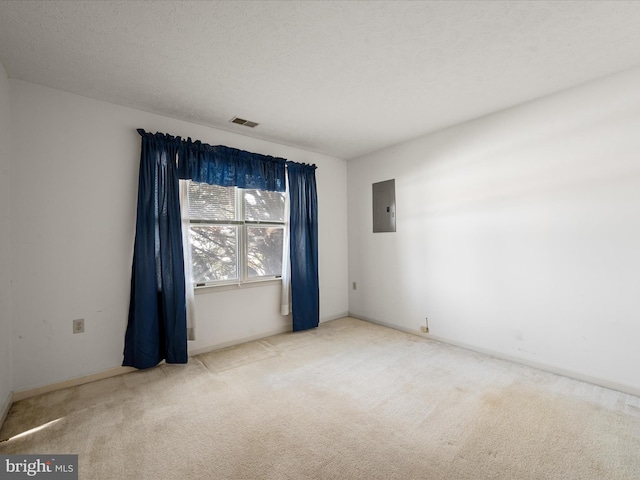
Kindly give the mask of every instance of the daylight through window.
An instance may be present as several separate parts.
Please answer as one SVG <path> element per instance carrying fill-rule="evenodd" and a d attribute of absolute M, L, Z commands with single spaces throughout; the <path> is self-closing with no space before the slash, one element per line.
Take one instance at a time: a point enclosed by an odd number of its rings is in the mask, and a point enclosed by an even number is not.
<path fill-rule="evenodd" d="M 279 277 L 282 272 L 282 263 L 284 232 L 285 193 L 227 187 L 190 182 L 189 187 L 189 210 L 192 258 L 194 283 L 198 286 L 222 283 L 240 283 Z"/>

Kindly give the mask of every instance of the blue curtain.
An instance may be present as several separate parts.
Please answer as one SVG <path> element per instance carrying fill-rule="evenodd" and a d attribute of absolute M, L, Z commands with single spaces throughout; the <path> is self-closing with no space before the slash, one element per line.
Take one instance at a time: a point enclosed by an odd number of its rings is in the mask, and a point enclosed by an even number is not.
<path fill-rule="evenodd" d="M 293 321 L 293 332 L 318 327 L 319 321 L 318 246 L 317 197 L 315 173 L 316 165 L 311 166 L 287 161 L 287 171 L 289 184 L 290 206 L 290 246 L 292 315 Z"/>
<path fill-rule="evenodd" d="M 236 186 L 242 188 L 284 192 L 286 188 L 285 181 L 285 159 L 252 153 L 224 146 L 212 146 L 198 141 L 192 142 L 190 138 L 182 144 L 178 155 L 179 175 L 180 179 L 189 179 L 197 182 L 225 186 Z"/>
<path fill-rule="evenodd" d="M 138 202 L 131 284 L 131 294 L 128 323 L 126 332 L 123 365 L 144 368 L 155 366 L 164 359 L 169 363 L 184 363 L 188 362 L 185 281 L 178 180 L 185 179 L 211 184 L 282 192 L 286 189 L 285 164 L 290 185 L 291 269 L 293 331 L 317 327 L 319 320 L 317 203 L 315 176 L 315 167 L 286 161 L 285 159 L 256 154 L 223 146 L 213 146 L 159 133 L 151 134 L 139 129 L 142 140 L 139 177 Z"/>
<path fill-rule="evenodd" d="M 148 368 L 156 365 L 165 358 L 168 363 L 184 363 L 188 362 L 187 347 L 185 286 L 177 167 L 176 158 L 181 145 L 180 138 L 158 133 L 154 135 L 138 130 L 142 138 L 139 179 L 137 216 L 131 285 L 131 294 L 128 323 L 125 339 L 124 358 L 123 365 L 139 368 Z"/>

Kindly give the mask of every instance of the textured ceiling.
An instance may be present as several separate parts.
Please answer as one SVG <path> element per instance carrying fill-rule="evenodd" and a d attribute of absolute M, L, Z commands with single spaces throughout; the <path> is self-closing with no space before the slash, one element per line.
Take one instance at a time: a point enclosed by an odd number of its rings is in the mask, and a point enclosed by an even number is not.
<path fill-rule="evenodd" d="M 10 78 L 20 79 L 86 96 L 348 159 L 461 122 L 598 78 L 640 65 L 640 2 L 591 1 L 513 2 L 504 1 L 426 2 L 347 1 L 169 2 L 131 1 L 0 1 L 0 59 Z M 234 115 L 261 123 L 254 130 L 228 123 Z"/>

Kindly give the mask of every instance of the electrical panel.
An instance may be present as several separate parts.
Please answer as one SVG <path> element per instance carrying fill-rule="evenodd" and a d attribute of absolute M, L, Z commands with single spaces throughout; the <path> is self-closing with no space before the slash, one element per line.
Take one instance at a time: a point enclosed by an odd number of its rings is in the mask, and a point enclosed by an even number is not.
<path fill-rule="evenodd" d="M 372 184 L 373 202 L 372 201 L 373 210 L 373 233 L 384 232 L 396 232 L 396 215 L 395 192 L 395 179 L 385 181 Z"/>

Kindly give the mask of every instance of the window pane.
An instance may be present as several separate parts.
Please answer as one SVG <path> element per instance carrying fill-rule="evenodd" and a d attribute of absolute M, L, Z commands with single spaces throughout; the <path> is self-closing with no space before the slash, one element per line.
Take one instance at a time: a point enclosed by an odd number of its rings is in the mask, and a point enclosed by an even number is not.
<path fill-rule="evenodd" d="M 250 221 L 283 222 L 284 218 L 285 192 L 276 192 L 247 189 L 243 190 L 245 207 L 245 220 Z"/>
<path fill-rule="evenodd" d="M 259 227 L 247 226 L 247 246 L 248 274 L 249 278 L 253 278 L 261 276 L 281 275 L 282 271 L 283 227 Z"/>
<path fill-rule="evenodd" d="M 203 283 L 224 280 L 238 279 L 237 266 L 237 227 L 233 226 L 220 225 L 216 226 L 191 224 L 191 240 L 194 283 Z"/>
<path fill-rule="evenodd" d="M 194 182 L 189 182 L 189 218 L 193 220 L 236 220 L 235 187 L 225 187 Z"/>

